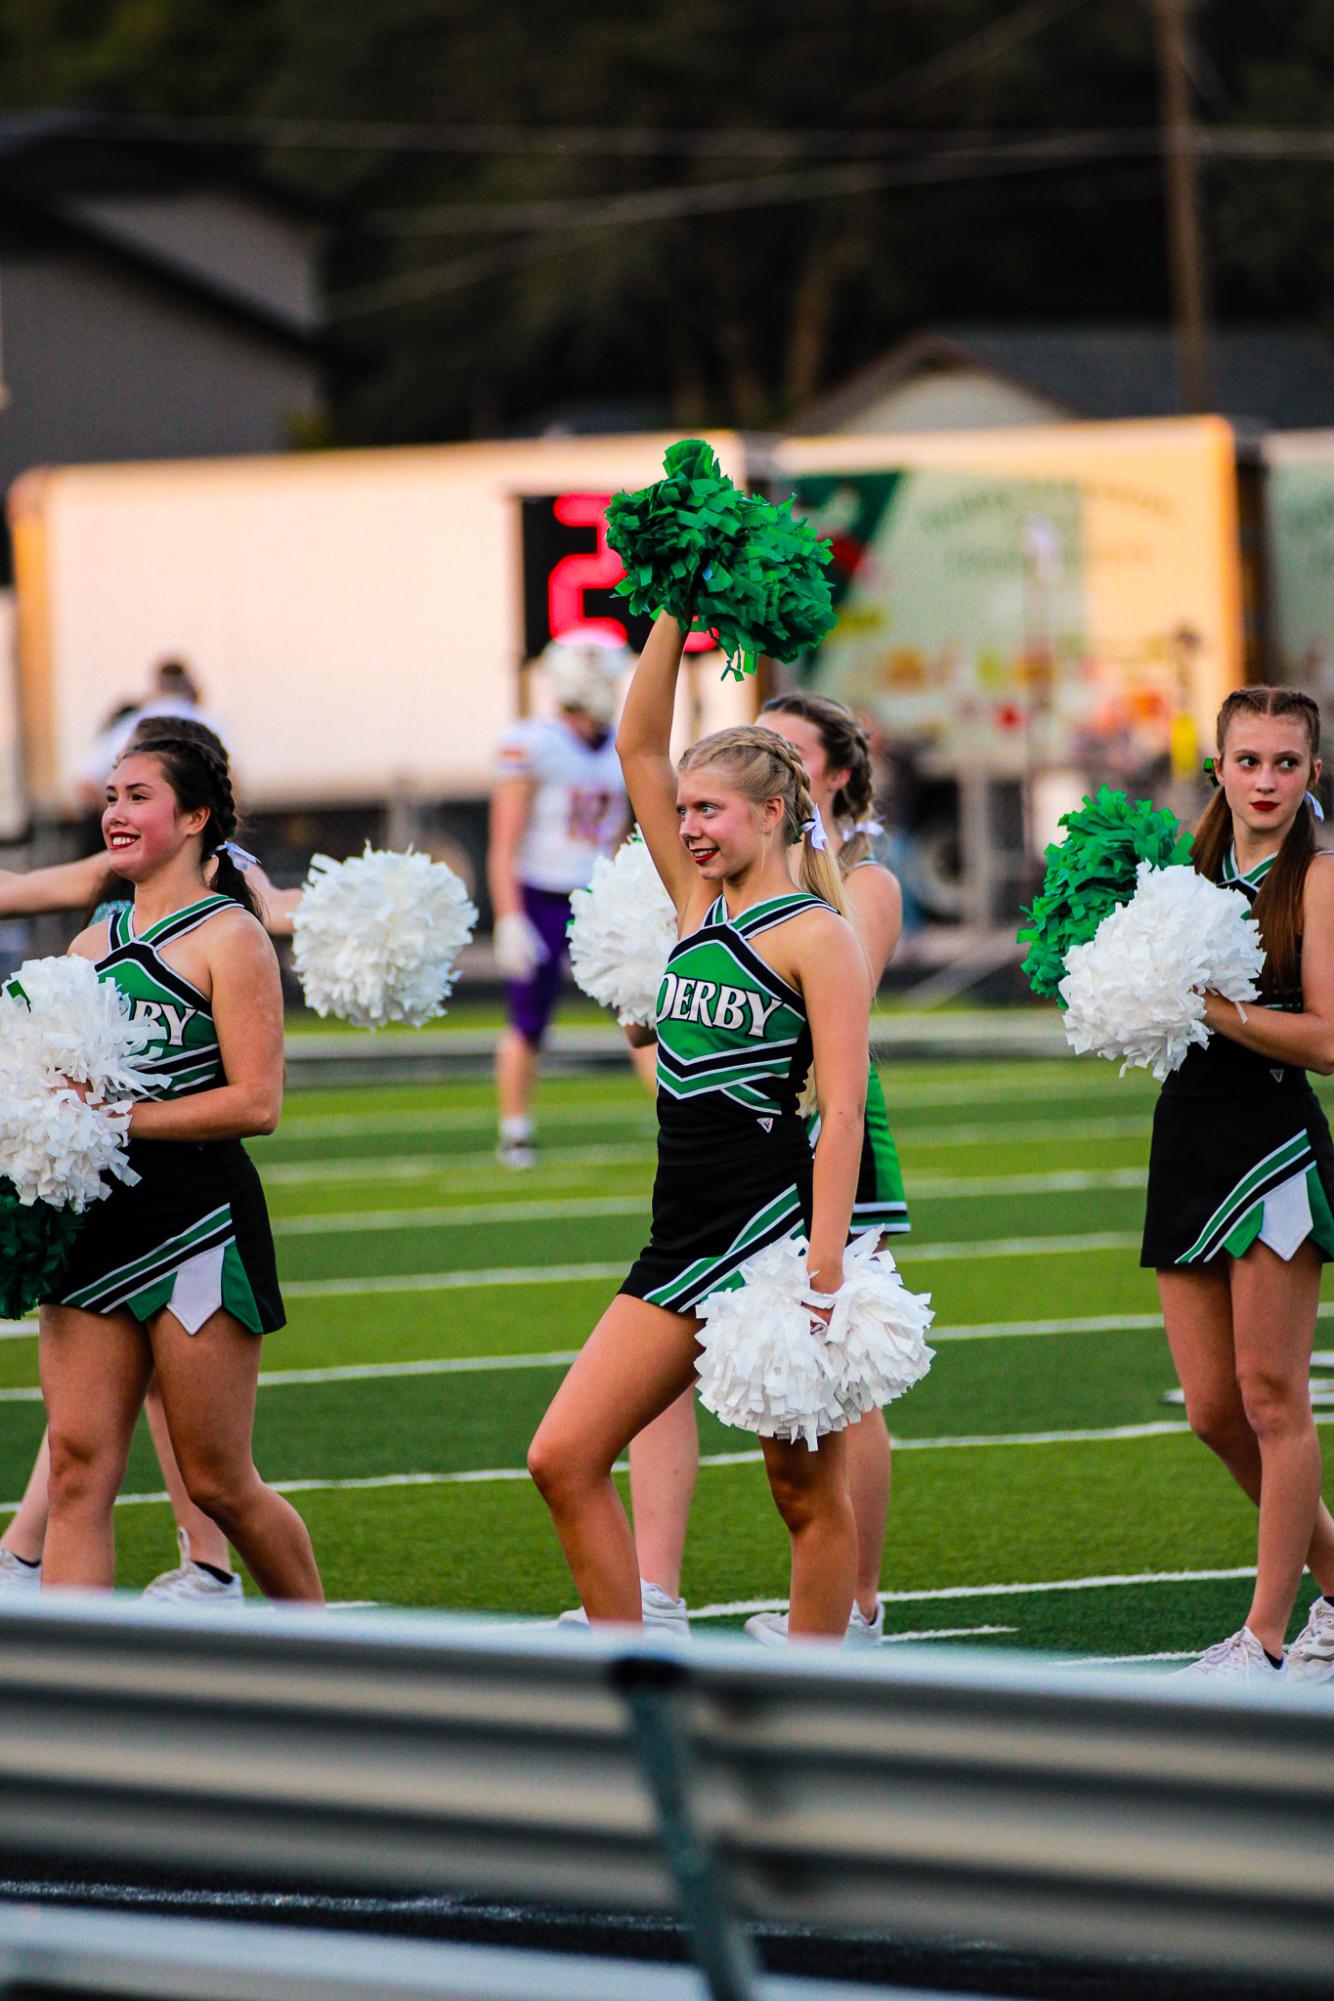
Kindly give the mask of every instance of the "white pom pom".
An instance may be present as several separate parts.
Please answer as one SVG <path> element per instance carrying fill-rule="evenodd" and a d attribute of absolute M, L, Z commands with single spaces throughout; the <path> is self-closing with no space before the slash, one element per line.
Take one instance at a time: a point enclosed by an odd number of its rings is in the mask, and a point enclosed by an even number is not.
<path fill-rule="evenodd" d="M 582 990 L 601 1004 L 615 1008 L 620 1024 L 651 1024 L 656 1017 L 657 998 L 668 955 L 677 939 L 676 911 L 642 839 L 632 838 L 612 858 L 598 857 L 587 889 L 574 892 L 568 944 L 572 975 Z"/>
<path fill-rule="evenodd" d="M 72 957 L 26 961 L 0 999 L 0 1163 L 24 1205 L 39 1201 L 78 1212 L 110 1193 L 107 1175 L 132 1184 L 139 1178 L 126 1159 L 130 1107 L 125 1099 L 151 1089 L 151 1078 L 134 1060 L 152 1038 L 152 1024 L 132 1022 L 128 1003 L 112 982 L 100 981 L 90 961 Z"/>
<path fill-rule="evenodd" d="M 445 865 L 415 851 L 400 853 L 373 850 L 368 843 L 363 855 L 340 863 L 320 854 L 313 857 L 294 920 L 293 960 L 308 1005 L 321 1016 L 332 1014 L 360 1026 L 375 1028 L 395 1020 L 419 1026 L 444 1012 L 444 1002 L 452 990 L 455 960 L 471 936 L 478 916 L 461 878 Z"/>
<path fill-rule="evenodd" d="M 1067 1039 L 1077 1052 L 1094 1052 L 1129 1067 L 1146 1067 L 1160 1081 L 1181 1065 L 1191 1045 L 1206 1045 L 1212 1032 L 1202 1021 L 1206 987 L 1238 1003 L 1255 998 L 1265 955 L 1247 900 L 1240 892 L 1222 889 L 1187 866 L 1159 868 L 1146 861 L 1139 863 L 1137 888 L 1131 900 L 1108 913 L 1091 940 L 1070 950 L 1059 992 L 1066 1003 L 1064 1022 Z"/>
<path fill-rule="evenodd" d="M 814 1450 L 821 1435 L 842 1429 L 869 1409 L 894 1400 L 926 1373 L 933 1355 L 924 1338 L 931 1321 L 929 1296 L 908 1294 L 888 1253 L 877 1251 L 877 1234 L 872 1230 L 850 1247 L 844 1258 L 844 1277 L 827 1326 L 809 1310 L 806 1244 L 795 1235 L 763 1249 L 742 1266 L 742 1286 L 708 1296 L 697 1309 L 703 1324 L 697 1337 L 703 1353 L 698 1364 L 699 1400 L 725 1423 L 787 1441 L 802 1439 Z"/>
<path fill-rule="evenodd" d="M 839 1356 L 839 1401 L 851 1418 L 896 1400 L 927 1373 L 935 1352 L 925 1343 L 933 1318 L 929 1294 L 914 1295 L 906 1289 L 891 1253 L 878 1248 L 878 1233 L 871 1229 L 849 1246 L 843 1257 L 843 1282 L 836 1295 L 828 1330 L 829 1345 Z"/>

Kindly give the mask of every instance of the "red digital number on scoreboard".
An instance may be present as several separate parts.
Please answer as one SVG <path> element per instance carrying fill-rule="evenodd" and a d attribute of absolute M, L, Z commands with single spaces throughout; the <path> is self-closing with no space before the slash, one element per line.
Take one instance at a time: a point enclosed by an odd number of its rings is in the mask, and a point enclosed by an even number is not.
<path fill-rule="evenodd" d="M 553 636 L 578 626 L 602 632 L 619 644 L 626 644 L 629 636 L 625 622 L 610 616 L 590 615 L 585 605 L 588 594 L 609 592 L 625 574 L 622 561 L 606 540 L 606 509 L 610 495 L 568 494 L 557 497 L 551 505 L 555 519 L 563 526 L 594 529 L 596 536 L 595 548 L 563 555 L 551 568 L 547 581 L 548 627 Z M 686 652 L 710 651 L 715 643 L 707 633 L 695 632 L 686 641 Z"/>

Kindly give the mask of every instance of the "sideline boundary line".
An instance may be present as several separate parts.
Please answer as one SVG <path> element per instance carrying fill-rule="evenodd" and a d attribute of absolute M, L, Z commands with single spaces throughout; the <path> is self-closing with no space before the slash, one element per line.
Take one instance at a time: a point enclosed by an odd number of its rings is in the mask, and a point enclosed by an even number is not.
<path fill-rule="evenodd" d="M 1163 1420 L 1141 1425 L 1056 1432 L 892 1439 L 896 1452 L 929 1452 L 1087 1443 L 1137 1442 L 1162 1437 L 1191 1437 L 1190 1426 L 1183 1421 Z M 339 1478 L 270 1479 L 267 1484 L 280 1494 L 385 1490 L 398 1488 L 524 1483 L 532 1478 L 525 1467 L 405 1473 Z M 700 1456 L 701 1471 L 762 1463 L 763 1453 L 757 1449 Z M 159 1504 L 170 1499 L 164 1491 L 118 1495 L 116 1506 Z M 1334 1425 L 1334 1414 L 1315 1414 L 1316 1426 Z M 0 1512 L 14 1512 L 20 1504 L 18 1500 L 0 1502 Z M 622 1460 L 612 1470 L 627 1473 L 629 1462 Z M 770 1609 L 768 1601 L 751 1609 Z"/>

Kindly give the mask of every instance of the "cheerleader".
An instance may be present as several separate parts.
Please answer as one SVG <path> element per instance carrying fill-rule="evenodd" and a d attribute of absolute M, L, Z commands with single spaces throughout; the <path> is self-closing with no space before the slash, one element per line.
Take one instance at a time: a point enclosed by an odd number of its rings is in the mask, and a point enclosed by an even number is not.
<path fill-rule="evenodd" d="M 146 1588 L 145 1597 L 215 1606 L 238 1604 L 244 1594 L 225 1538 L 218 1526 L 191 1502 L 174 1455 L 156 1378 L 146 1392 L 144 1411 L 176 1523 L 180 1563 L 156 1576 Z M 0 918 L 90 910 L 89 924 L 96 924 L 132 900 L 129 885 L 110 869 L 106 848 L 82 859 L 26 872 L 0 871 Z M 0 1593 L 39 1589 L 48 1512 L 49 1445 L 44 1436 L 19 1506 L 0 1538 Z M 246 868 L 247 886 L 260 900 L 265 927 L 275 936 L 289 935 L 300 890 L 277 891 L 253 859 Z M 166 733 L 207 745 L 219 757 L 227 755 L 220 740 L 205 723 L 181 716 L 142 718 L 132 730 L 131 747 L 139 748 Z"/>
<path fill-rule="evenodd" d="M 261 1335 L 284 1320 L 263 1196 L 240 1137 L 276 1126 L 282 1090 L 282 1002 L 276 962 L 229 846 L 236 814 L 226 758 L 196 736 L 173 733 L 126 752 L 108 779 L 103 828 L 112 868 L 134 891 L 132 906 L 120 905 L 82 931 L 71 948 L 117 985 L 156 1033 L 148 1051 L 160 1088 L 132 1109 L 129 1158 L 139 1177 L 90 1210 L 57 1296 L 42 1305 L 39 1352 L 50 1439 L 49 1517 L 43 1560 L 43 1586 L 108 1587 L 114 1580 L 113 1510 L 139 1409 L 154 1370 L 185 1489 L 239 1549 L 260 1589 L 270 1597 L 319 1601 L 322 1593 L 307 1530 L 291 1506 L 259 1480 L 250 1453 Z"/>
<path fill-rule="evenodd" d="M 893 953 L 902 928 L 902 897 L 896 878 L 874 858 L 870 838 L 879 831 L 872 817 L 873 772 L 867 736 L 850 710 L 828 697 L 793 690 L 768 702 L 762 712 L 766 721 L 797 748 L 844 884 L 844 894 L 867 956 L 874 992 Z M 689 1391 L 631 1443 L 629 1454 L 632 1507 L 646 1624 L 681 1636 L 688 1631 L 687 1608 L 680 1591 L 680 1573 L 699 1456 L 693 1393 Z M 846 1638 L 848 1644 L 875 1644 L 883 1637 L 883 1611 L 879 1595 L 891 1472 L 890 1440 L 883 1415 L 876 1409 L 851 1426 L 848 1435 L 850 1485 L 857 1528 L 858 1565 L 855 1597 Z M 853 1214 L 853 1231 L 878 1228 L 883 1235 L 907 1233 L 909 1221 L 901 1171 L 878 1074 L 872 1063 L 868 1072 L 862 1157 Z M 758 1613 L 746 1622 L 746 1631 L 765 1645 L 783 1644 L 788 1633 L 786 1613 Z M 818 1119 L 811 1119 L 812 1141 L 818 1136 Z"/>
<path fill-rule="evenodd" d="M 860 1165 L 871 986 L 862 947 L 844 916 L 838 873 L 818 844 L 819 826 L 801 759 L 787 739 L 762 726 L 721 731 L 692 747 L 674 772 L 668 747 L 684 630 L 663 613 L 636 670 L 616 740 L 636 818 L 679 914 L 679 935 L 659 994 L 659 1151 L 651 1238 L 562 1384 L 533 1441 L 528 1465 L 551 1511 L 585 1611 L 592 1621 L 641 1622 L 641 1595 L 634 1541 L 610 1474 L 632 1437 L 682 1395 L 695 1374 L 697 1304 L 735 1282 L 748 1255 L 796 1231 L 805 1235 L 813 1311 L 825 1312 L 839 1286 Z M 818 1450 L 769 1438 L 762 1441 L 771 1490 L 792 1539 L 792 1635 L 844 1638 L 856 1582 L 856 1532 L 847 1482 L 846 1432 L 823 1437 Z M 813 1056 L 821 1122 L 814 1157 L 797 1104 Z M 794 890 L 786 857 L 801 841 L 803 890 Z"/>
<path fill-rule="evenodd" d="M 1267 954 L 1259 1005 L 1242 1006 L 1206 994 L 1204 1020 L 1214 1034 L 1166 1080 L 1155 1111 L 1141 1263 L 1156 1269 L 1167 1337 L 1192 1427 L 1259 1509 L 1257 1573 L 1250 1609 L 1240 1630 L 1209 1648 L 1186 1673 L 1320 1681 L 1334 1677 L 1334 1522 L 1320 1497 L 1321 1456 L 1308 1387 L 1322 1264 L 1334 1256 L 1334 1146 L 1305 1071 L 1334 1072 L 1334 871 L 1315 850 L 1313 787 L 1319 775 L 1319 710 L 1308 696 L 1288 689 L 1254 687 L 1230 695 L 1219 713 L 1214 778 L 1219 788 L 1197 828 L 1193 859 L 1200 874 L 1242 893 L 1254 907 Z M 1284 1659 L 1284 1639 L 1306 1566 L 1324 1593 Z"/>

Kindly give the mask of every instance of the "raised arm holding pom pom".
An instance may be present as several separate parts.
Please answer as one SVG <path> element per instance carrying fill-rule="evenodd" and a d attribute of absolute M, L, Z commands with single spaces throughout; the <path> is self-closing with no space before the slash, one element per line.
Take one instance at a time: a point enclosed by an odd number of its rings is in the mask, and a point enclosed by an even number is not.
<path fill-rule="evenodd" d="M 797 1232 L 804 1241 L 806 1285 L 823 1313 L 839 1290 L 860 1158 L 870 987 L 863 950 L 843 917 L 837 873 L 810 840 L 815 820 L 801 760 L 787 741 L 761 726 L 719 732 L 688 752 L 677 775 L 669 755 L 670 730 L 685 628 L 668 613 L 657 620 L 625 703 L 617 745 L 638 824 L 679 915 L 680 934 L 658 996 L 660 1155 L 650 1241 L 564 1381 L 534 1440 L 529 1465 L 549 1506 L 589 1618 L 638 1623 L 642 1601 L 634 1546 L 610 1470 L 631 1437 L 677 1398 L 693 1377 L 700 1302 L 737 1284 L 747 1258 Z M 856 1549 L 841 1431 L 821 1437 L 819 1451 L 771 1435 L 763 1441 L 771 1485 L 793 1541 L 792 1633 L 842 1638 L 852 1602 Z M 812 1054 L 823 1124 L 814 1164 L 798 1107 Z M 803 888 L 794 891 L 786 856 L 791 842 L 801 842 Z"/>

